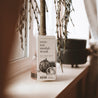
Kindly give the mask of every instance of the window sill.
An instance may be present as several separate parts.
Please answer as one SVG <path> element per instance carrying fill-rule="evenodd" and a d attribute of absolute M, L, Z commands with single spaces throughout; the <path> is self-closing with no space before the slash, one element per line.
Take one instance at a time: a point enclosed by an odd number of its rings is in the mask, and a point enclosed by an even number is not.
<path fill-rule="evenodd" d="M 88 70 L 88 65 L 90 64 L 83 64 L 85 65 L 80 65 L 79 64 L 80 68 L 71 68 L 71 66 L 69 65 L 65 65 L 64 68 L 64 72 L 62 73 L 59 65 L 57 65 L 57 79 L 54 81 L 41 82 L 33 79 L 30 76 L 30 71 L 29 71 L 26 73 L 22 74 L 18 80 L 16 82 L 16 80 L 11 82 L 6 88 L 4 92 L 7 97 L 8 98 L 52 98 L 59 97 L 62 93 L 63 91 L 67 92 L 68 91 L 81 79 L 87 74 Z"/>

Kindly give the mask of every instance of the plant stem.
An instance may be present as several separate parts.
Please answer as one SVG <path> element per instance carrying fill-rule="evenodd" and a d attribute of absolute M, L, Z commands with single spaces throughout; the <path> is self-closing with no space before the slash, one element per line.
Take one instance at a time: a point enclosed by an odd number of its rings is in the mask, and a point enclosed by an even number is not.
<path fill-rule="evenodd" d="M 61 62 L 60 63 L 60 64 L 62 72 L 63 72 L 63 66 Z"/>

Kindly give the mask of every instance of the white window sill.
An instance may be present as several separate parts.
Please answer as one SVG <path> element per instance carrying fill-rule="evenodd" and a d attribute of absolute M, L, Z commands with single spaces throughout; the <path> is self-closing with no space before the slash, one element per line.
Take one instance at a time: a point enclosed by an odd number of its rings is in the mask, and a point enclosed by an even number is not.
<path fill-rule="evenodd" d="M 13 83 L 12 81 L 5 90 L 5 95 L 6 93 L 7 98 L 54 98 L 61 94 L 62 94 L 63 89 L 64 90 L 68 90 L 71 87 L 81 79 L 82 79 L 85 74 L 87 74 L 88 66 L 90 64 L 83 64 L 85 65 L 80 65 L 79 64 L 80 68 L 71 68 L 71 65 L 65 65 L 64 68 L 64 72 L 62 73 L 60 68 L 61 67 L 57 65 L 57 80 L 53 81 L 42 82 L 32 79 L 30 76 L 31 73 L 30 72 L 26 73 L 24 73 L 16 82 L 16 79 Z"/>

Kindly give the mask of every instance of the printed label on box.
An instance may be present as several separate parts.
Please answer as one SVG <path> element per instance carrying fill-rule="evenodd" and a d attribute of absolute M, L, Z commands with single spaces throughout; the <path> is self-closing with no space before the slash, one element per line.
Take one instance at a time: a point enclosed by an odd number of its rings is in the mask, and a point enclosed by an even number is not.
<path fill-rule="evenodd" d="M 56 78 L 56 40 L 54 36 L 39 36 L 38 39 L 38 51 L 37 66 L 37 80 L 55 80 Z"/>

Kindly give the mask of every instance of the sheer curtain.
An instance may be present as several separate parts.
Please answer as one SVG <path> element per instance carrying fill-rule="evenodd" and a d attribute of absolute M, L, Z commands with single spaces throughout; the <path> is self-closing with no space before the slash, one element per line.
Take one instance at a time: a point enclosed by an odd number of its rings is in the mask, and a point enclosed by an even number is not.
<path fill-rule="evenodd" d="M 86 87 L 86 97 L 84 98 L 98 98 L 98 0 L 84 0 L 85 6 L 85 7 L 87 14 L 89 22 L 91 35 L 91 43 L 90 41 L 92 53 L 90 57 L 91 57 L 89 70 L 87 82 Z"/>
<path fill-rule="evenodd" d="M 98 14 L 97 11 L 98 13 L 97 7 L 98 9 L 97 4 L 98 6 L 97 2 L 98 4 L 98 0 L 84 0 L 86 10 L 89 22 L 90 29 L 91 35 L 93 41 L 98 41 L 98 27 L 97 14 Z"/>

